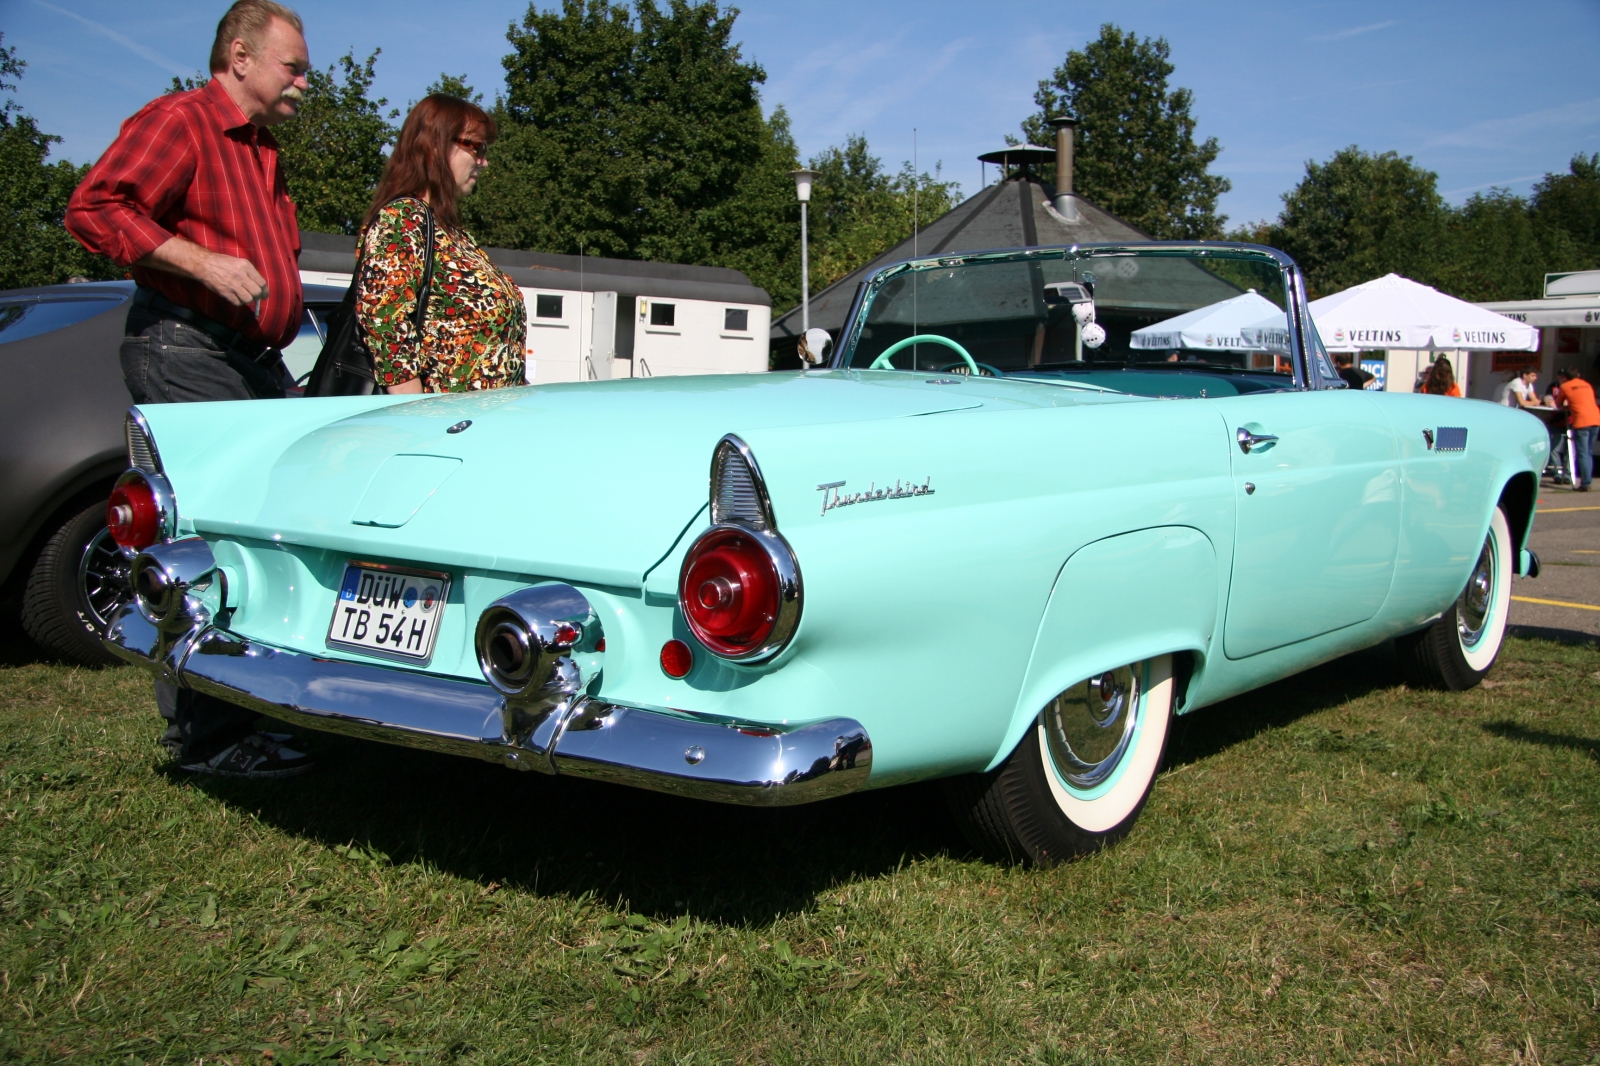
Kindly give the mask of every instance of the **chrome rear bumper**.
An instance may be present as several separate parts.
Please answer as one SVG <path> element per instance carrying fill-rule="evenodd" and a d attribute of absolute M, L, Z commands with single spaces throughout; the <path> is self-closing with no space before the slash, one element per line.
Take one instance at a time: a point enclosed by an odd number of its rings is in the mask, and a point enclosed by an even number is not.
<path fill-rule="evenodd" d="M 181 634 L 155 626 L 136 603 L 123 608 L 107 628 L 106 647 L 119 657 L 151 670 L 159 678 L 308 728 L 478 758 L 516 768 L 589 777 L 707 800 L 750 805 L 790 805 L 830 798 L 856 790 L 868 780 L 872 759 L 871 741 L 861 724 L 841 717 L 789 729 L 646 710 L 575 695 L 535 722 L 507 707 L 503 696 L 487 684 L 433 676 L 410 670 L 328 659 L 260 644 L 200 620 Z"/>

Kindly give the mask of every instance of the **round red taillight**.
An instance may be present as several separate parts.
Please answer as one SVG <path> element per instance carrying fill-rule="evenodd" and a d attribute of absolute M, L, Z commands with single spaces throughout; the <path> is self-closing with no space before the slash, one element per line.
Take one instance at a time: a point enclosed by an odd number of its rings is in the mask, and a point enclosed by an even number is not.
<path fill-rule="evenodd" d="M 113 489 L 107 504 L 107 526 L 112 537 L 119 546 L 134 550 L 142 550 L 154 544 L 159 538 L 161 515 L 154 491 L 148 483 L 142 480 L 130 480 Z"/>
<path fill-rule="evenodd" d="M 770 552 L 756 540 L 756 535 L 737 528 L 713 529 L 694 545 L 684 566 L 680 586 L 680 602 L 692 632 L 709 649 L 719 655 L 737 657 L 759 650 L 772 635 L 781 607 L 781 578 Z"/>
<path fill-rule="evenodd" d="M 693 664 L 693 651 L 684 641 L 672 639 L 663 644 L 660 654 L 661 667 L 668 676 L 675 678 L 682 678 L 690 672 Z"/>

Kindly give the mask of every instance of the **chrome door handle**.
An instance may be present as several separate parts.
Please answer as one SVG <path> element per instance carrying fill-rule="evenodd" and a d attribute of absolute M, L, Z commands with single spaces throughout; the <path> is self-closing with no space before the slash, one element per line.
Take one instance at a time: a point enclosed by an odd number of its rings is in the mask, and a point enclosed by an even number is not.
<path fill-rule="evenodd" d="M 1255 434 L 1244 427 L 1237 428 L 1236 439 L 1242 453 L 1249 454 L 1253 448 L 1260 445 L 1276 443 L 1280 439 L 1276 435 L 1264 434 Z"/>

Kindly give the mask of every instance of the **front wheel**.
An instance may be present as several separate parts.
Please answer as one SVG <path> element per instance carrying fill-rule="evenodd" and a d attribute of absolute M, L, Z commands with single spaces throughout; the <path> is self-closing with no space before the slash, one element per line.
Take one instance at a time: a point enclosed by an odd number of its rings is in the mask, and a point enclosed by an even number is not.
<path fill-rule="evenodd" d="M 1047 705 L 1012 754 L 995 771 L 948 780 L 945 790 L 953 812 L 972 844 L 994 857 L 1051 865 L 1100 849 L 1129 833 L 1150 793 L 1163 756 L 1171 716 L 1173 685 L 1171 656 L 1161 656 L 1089 678 L 1061 693 Z"/>
<path fill-rule="evenodd" d="M 1504 511 L 1497 506 L 1491 518 L 1490 528 L 1465 587 L 1454 603 L 1428 628 L 1396 640 L 1409 681 L 1422 686 L 1460 691 L 1477 686 L 1491 668 L 1502 645 L 1509 611 L 1514 546 Z"/>

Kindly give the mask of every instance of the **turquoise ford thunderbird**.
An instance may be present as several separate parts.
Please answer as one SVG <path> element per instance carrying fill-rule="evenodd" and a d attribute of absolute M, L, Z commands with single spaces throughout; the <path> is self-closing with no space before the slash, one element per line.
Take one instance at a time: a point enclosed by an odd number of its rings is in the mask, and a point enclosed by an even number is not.
<path fill-rule="evenodd" d="M 970 835 L 988 850 L 1048 864 L 1100 846 L 1128 832 L 1156 779 L 1172 718 L 1393 637 L 1416 676 L 1454 690 L 1477 684 L 1500 650 L 1513 575 L 1538 569 L 1526 543 L 1549 442 L 1536 418 L 1498 405 L 1450 398 L 1346 390 L 1309 320 L 1300 270 L 1282 253 L 1250 245 L 1149 243 L 934 256 L 887 267 L 863 285 L 838 337 L 809 333 L 798 372 L 572 383 L 420 398 L 385 396 L 137 407 L 126 420 L 131 463 L 110 502 L 110 528 L 132 560 L 133 599 L 109 625 L 108 647 L 160 677 L 296 725 L 730 803 L 790 804 L 938 777 Z"/>

